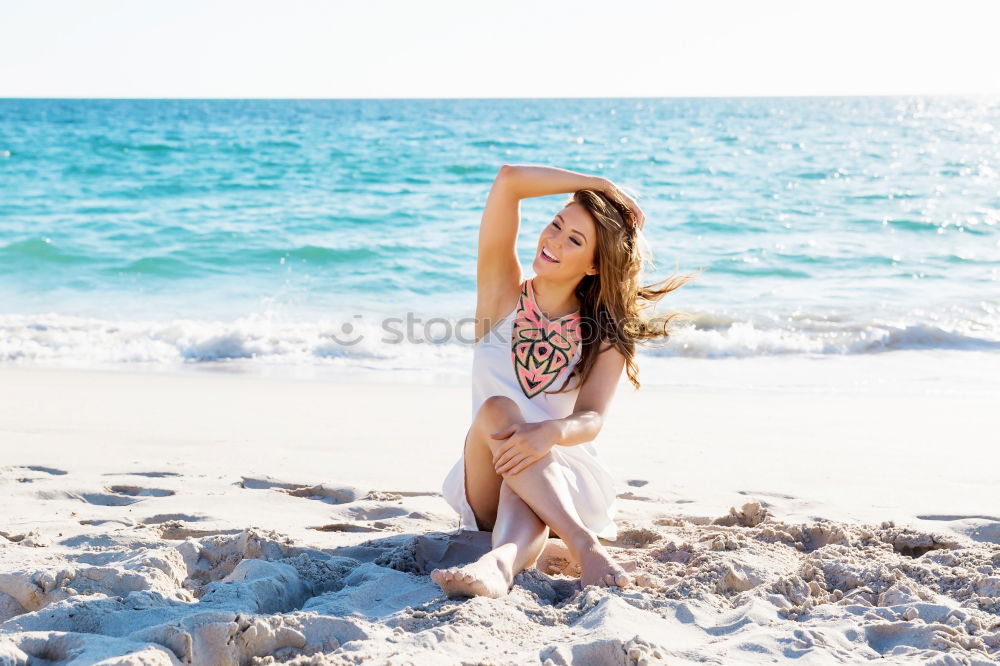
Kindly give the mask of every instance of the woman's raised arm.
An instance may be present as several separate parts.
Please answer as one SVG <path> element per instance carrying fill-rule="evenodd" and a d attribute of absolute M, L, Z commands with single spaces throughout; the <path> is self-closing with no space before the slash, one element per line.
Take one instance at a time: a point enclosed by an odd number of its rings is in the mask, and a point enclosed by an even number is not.
<path fill-rule="evenodd" d="M 478 243 L 477 272 L 476 339 L 490 330 L 497 319 L 513 307 L 522 278 L 521 269 L 516 250 L 520 221 L 520 199 L 574 192 L 583 189 L 597 190 L 622 203 L 634 213 L 635 222 L 640 229 L 644 221 L 643 213 L 632 199 L 606 178 L 553 167 L 530 165 L 503 165 L 494 180 L 486 202 L 481 222 Z"/>
<path fill-rule="evenodd" d="M 606 191 L 614 187 L 610 181 L 602 177 L 589 175 L 553 167 L 528 165 L 506 165 L 501 169 L 508 171 L 510 186 L 520 199 L 567 193 L 571 193 L 581 189 L 590 189 L 602 191 Z"/>
<path fill-rule="evenodd" d="M 518 193 L 520 198 L 528 198 L 561 193 L 571 193 L 581 189 L 590 189 L 600 191 L 623 204 L 634 214 L 637 225 L 641 229 L 645 220 L 643 212 L 633 199 L 607 178 L 587 175 L 558 168 L 539 166 L 504 166 L 511 169 L 514 190 Z"/>
<path fill-rule="evenodd" d="M 552 167 L 520 165 L 503 165 L 496 176 L 488 196 L 481 221 L 478 244 L 477 275 L 477 318 L 491 318 L 503 307 L 508 296 L 515 293 L 521 282 L 521 268 L 515 249 L 520 223 L 519 203 L 521 199 L 573 192 L 582 189 L 606 190 L 614 187 L 607 179 Z"/>

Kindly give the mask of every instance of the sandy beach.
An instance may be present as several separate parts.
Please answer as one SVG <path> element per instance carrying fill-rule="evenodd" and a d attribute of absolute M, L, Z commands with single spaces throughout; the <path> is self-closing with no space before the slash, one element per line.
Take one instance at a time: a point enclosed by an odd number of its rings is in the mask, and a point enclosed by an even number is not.
<path fill-rule="evenodd" d="M 471 3 L 150 3 L 112 0 L 5 5 L 0 63 L 0 666 L 715 666 L 772 665 L 1000 666 L 1000 84 L 993 47 L 1000 3 L 800 2 Z M 496 487 L 504 503 L 493 521 L 490 475 L 461 476 L 466 433 L 472 432 L 469 460 L 528 475 Z"/>
<path fill-rule="evenodd" d="M 860 663 L 995 664 L 1000 657 L 1000 505 L 996 483 L 1000 460 L 994 432 L 997 396 L 701 390 L 620 386 L 599 446 L 619 484 L 618 541 L 606 544 L 616 560 L 635 563 L 635 585 L 624 590 L 578 589 L 555 538 L 536 569 L 524 571 L 505 599 L 447 599 L 428 575 L 433 567 L 468 562 L 488 547 L 489 533 L 455 533 L 459 518 L 440 496 L 441 480 L 458 455 L 468 416 L 468 387 L 346 383 L 224 375 L 3 368 L 0 372 L 0 664 L 447 664 L 515 664 Z"/>

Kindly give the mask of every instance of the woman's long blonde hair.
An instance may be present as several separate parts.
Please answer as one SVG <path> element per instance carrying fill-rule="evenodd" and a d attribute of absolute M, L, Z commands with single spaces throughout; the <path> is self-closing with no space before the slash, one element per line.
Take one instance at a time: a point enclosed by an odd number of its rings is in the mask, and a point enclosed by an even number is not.
<path fill-rule="evenodd" d="M 705 270 L 681 276 L 675 274 L 659 282 L 644 286 L 640 286 L 639 279 L 644 263 L 652 263 L 652 256 L 636 224 L 636 217 L 623 200 L 600 191 L 584 189 L 575 192 L 565 204 L 577 203 L 586 209 L 594 220 L 597 234 L 597 247 L 595 251 L 596 275 L 584 275 L 575 291 L 580 303 L 582 346 L 581 358 L 557 393 L 565 392 L 571 377 L 580 377 L 579 386 L 586 380 L 596 362 L 601 345 L 609 343 L 620 350 L 626 360 L 626 375 L 637 391 L 640 386 L 635 358 L 636 344 L 662 338 L 665 344 L 671 333 L 670 324 L 675 318 L 690 319 L 688 314 L 680 312 L 644 317 L 643 311 Z"/>

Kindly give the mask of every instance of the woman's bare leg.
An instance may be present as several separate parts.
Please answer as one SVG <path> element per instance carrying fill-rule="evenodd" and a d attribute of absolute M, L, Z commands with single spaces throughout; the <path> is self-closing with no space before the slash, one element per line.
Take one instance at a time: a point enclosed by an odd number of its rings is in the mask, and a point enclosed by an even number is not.
<path fill-rule="evenodd" d="M 582 568 L 581 583 L 585 586 L 591 584 L 624 586 L 630 582 L 623 569 L 614 562 L 594 535 L 584 527 L 574 506 L 565 481 L 555 467 L 555 460 L 550 453 L 515 475 L 496 475 L 493 463 L 493 452 L 503 444 L 503 440 L 494 439 L 489 435 L 515 422 L 523 422 L 523 417 L 515 402 L 505 397 L 495 396 L 486 400 L 474 419 L 465 442 L 466 488 L 467 497 L 481 529 L 494 529 L 499 520 L 500 490 L 492 491 L 495 486 L 509 486 L 531 511 L 543 527 L 548 526 L 558 533 Z M 468 593 L 481 594 L 480 589 L 498 594 L 501 586 L 494 572 L 499 572 L 506 581 L 503 594 L 509 589 L 509 581 L 517 571 L 514 566 L 520 562 L 535 563 L 545 542 L 545 537 L 537 537 L 537 552 L 531 529 L 511 528 L 504 518 L 501 539 L 494 535 L 494 549 L 478 561 L 465 567 L 432 571 L 432 578 L 444 588 L 446 584 L 451 588 L 459 585 Z M 513 501 L 510 510 L 512 525 L 532 522 Z M 517 538 L 513 541 L 499 543 L 512 534 Z"/>
<path fill-rule="evenodd" d="M 558 533 L 572 555 L 581 565 L 580 586 L 594 585 L 626 587 L 631 581 L 624 569 L 613 560 L 595 535 L 583 525 L 573 503 L 568 486 L 550 452 L 515 475 L 504 474 L 504 483 L 512 488 L 538 516 L 546 524 Z"/>
<path fill-rule="evenodd" d="M 435 570 L 430 574 L 448 596 L 486 596 L 497 598 L 507 594 L 514 576 L 537 561 L 548 536 L 548 528 L 520 498 L 504 482 L 501 487 L 496 523 L 493 527 L 492 538 L 493 549 L 469 565 Z"/>
<path fill-rule="evenodd" d="M 495 472 L 491 450 L 480 442 L 510 423 L 512 418 L 520 418 L 520 411 L 512 401 L 491 398 L 484 402 L 465 437 L 465 475 L 466 495 L 480 529 L 492 531 L 492 550 L 475 562 L 465 566 L 433 570 L 431 576 L 449 596 L 465 596 L 482 595 L 496 597 L 506 595 L 514 575 L 536 562 L 548 536 L 547 527 L 521 499 L 503 483 L 504 479 Z"/>
<path fill-rule="evenodd" d="M 544 547 L 549 534 L 549 529 L 526 503 L 504 482 L 501 487 L 499 516 L 492 533 L 492 544 L 494 549 L 502 548 L 512 544 L 518 545 L 512 560 L 513 575 L 535 564 Z"/>

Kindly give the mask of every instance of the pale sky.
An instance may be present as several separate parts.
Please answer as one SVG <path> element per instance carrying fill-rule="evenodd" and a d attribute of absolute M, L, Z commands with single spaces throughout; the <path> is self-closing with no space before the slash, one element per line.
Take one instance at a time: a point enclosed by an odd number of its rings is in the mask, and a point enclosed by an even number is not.
<path fill-rule="evenodd" d="M 662 0 L 638 1 L 542 0 L 358 0 L 351 2 L 308 0 L 259 1 L 183 0 L 156 2 L 141 0 L 6 0 L 0 13 L 0 97 L 305 97 L 309 98 L 410 97 L 625 97 L 912 94 L 1000 94 L 1000 57 L 996 49 L 1000 4 L 997 0 L 864 0 L 810 1 L 804 0 Z"/>

